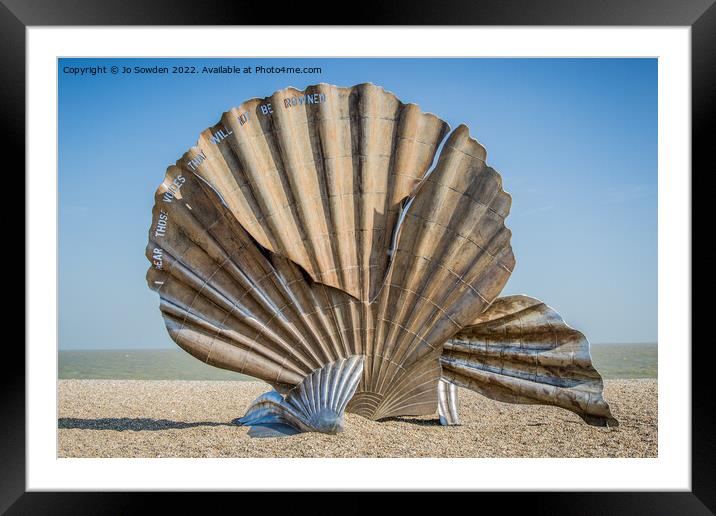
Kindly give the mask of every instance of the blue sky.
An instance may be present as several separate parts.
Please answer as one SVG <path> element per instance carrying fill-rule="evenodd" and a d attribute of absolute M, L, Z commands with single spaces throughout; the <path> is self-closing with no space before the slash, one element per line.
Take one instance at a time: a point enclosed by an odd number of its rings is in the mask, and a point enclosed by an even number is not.
<path fill-rule="evenodd" d="M 286 86 L 302 87 L 321 82 L 345 86 L 371 81 L 447 121 L 453 128 L 463 122 L 488 150 L 488 163 L 502 174 L 505 188 L 514 198 L 508 219 L 517 266 L 502 294 L 522 293 L 538 297 L 558 310 L 570 325 L 583 331 L 592 342 L 655 342 L 657 338 L 657 59 L 82 59 L 62 59 L 59 63 L 59 331 L 60 349 L 152 348 L 176 347 L 166 333 L 158 307 L 158 296 L 147 288 L 144 277 L 149 264 L 144 255 L 155 189 L 163 179 L 165 169 L 195 143 L 200 131 L 217 122 L 223 112 L 250 98 L 266 96 Z M 112 75 L 78 76 L 62 73 L 64 66 L 128 66 L 219 65 L 319 67 L 321 74 L 226 75 Z"/>

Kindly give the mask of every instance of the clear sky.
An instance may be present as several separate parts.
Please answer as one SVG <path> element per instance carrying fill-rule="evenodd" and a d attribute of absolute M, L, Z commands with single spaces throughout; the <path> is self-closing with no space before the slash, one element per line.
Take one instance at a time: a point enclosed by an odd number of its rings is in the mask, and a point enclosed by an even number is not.
<path fill-rule="evenodd" d="M 157 295 L 144 284 L 149 263 L 144 255 L 155 189 L 163 180 L 165 169 L 195 143 L 201 130 L 218 122 L 223 112 L 251 98 L 267 96 L 286 86 L 303 87 L 321 82 L 347 86 L 367 81 L 377 84 L 449 122 L 452 128 L 463 122 L 488 150 L 488 163 L 502 174 L 505 188 L 514 198 L 508 221 L 517 265 L 502 295 L 521 293 L 538 297 L 559 311 L 570 325 L 583 331 L 592 342 L 655 342 L 657 338 L 657 59 L 644 59 L 162 59 L 64 59 L 59 61 L 59 333 L 61 349 L 156 348 L 176 347 L 165 330 Z M 63 73 L 64 66 L 132 66 L 218 65 L 322 67 L 321 73 L 244 75 L 72 75 Z"/>

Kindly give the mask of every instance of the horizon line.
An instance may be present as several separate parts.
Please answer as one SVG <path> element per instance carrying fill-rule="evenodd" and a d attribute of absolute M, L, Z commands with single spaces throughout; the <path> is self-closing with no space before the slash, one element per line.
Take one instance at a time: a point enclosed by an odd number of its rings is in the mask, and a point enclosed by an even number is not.
<path fill-rule="evenodd" d="M 164 347 L 146 348 L 142 347 L 132 348 L 112 347 L 108 348 L 58 348 L 58 351 L 165 351 L 169 350 L 174 351 L 185 351 L 178 346 L 174 347 Z M 658 341 L 635 341 L 633 342 L 602 342 L 590 343 L 590 346 L 623 345 L 658 345 Z"/>

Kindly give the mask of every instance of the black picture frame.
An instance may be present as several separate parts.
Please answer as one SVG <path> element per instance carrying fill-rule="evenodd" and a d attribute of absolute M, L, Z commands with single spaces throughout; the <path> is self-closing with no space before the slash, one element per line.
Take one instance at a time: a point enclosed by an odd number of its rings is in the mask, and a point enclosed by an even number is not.
<path fill-rule="evenodd" d="M 429 3 L 400 0 L 380 2 L 366 1 L 350 12 L 350 23 L 358 25 L 546 25 L 690 26 L 692 42 L 692 170 L 705 175 L 713 168 L 709 138 L 716 122 L 716 0 L 541 0 L 442 1 Z M 0 0 L 0 69 L 2 73 L 0 88 L 6 147 L 22 160 L 14 170 L 24 166 L 25 130 L 25 30 L 27 26 L 68 25 L 281 25 L 287 24 L 324 25 L 345 24 L 349 17 L 326 3 L 324 9 L 296 9 L 297 3 L 272 2 L 268 11 L 266 3 L 218 0 L 201 6 L 197 2 L 162 0 L 131 0 L 99 2 L 90 0 Z M 483 497 L 509 497 L 509 507 L 514 510 L 523 508 L 531 513 L 570 514 L 713 514 L 716 509 L 716 429 L 713 416 L 716 405 L 710 380 L 710 343 L 707 339 L 692 346 L 692 491 L 686 492 L 510 493 L 481 494 L 481 505 L 488 501 Z M 172 511 L 186 504 L 184 496 L 140 493 L 77 493 L 25 492 L 25 353 L 19 346 L 14 345 L 16 356 L 6 356 L 1 382 L 0 453 L 0 512 L 11 514 L 125 514 L 146 506 L 148 497 L 161 497 L 163 513 Z M 423 496 L 411 496 L 412 503 L 422 503 Z M 438 505 L 441 501 L 429 494 Z"/>

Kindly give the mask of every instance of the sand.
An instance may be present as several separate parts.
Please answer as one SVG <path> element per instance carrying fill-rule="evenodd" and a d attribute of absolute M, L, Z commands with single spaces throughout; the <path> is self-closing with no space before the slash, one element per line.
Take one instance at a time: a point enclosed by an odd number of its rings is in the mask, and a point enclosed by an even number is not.
<path fill-rule="evenodd" d="M 270 386 L 260 382 L 194 381 L 67 380 L 59 381 L 58 457 L 657 457 L 657 381 L 653 379 L 638 380 L 606 380 L 605 396 L 621 426 L 615 428 L 597 428 L 588 426 L 575 414 L 555 407 L 513 405 L 490 400 L 468 390 L 460 389 L 460 414 L 462 425 L 457 427 L 441 427 L 436 416 L 408 417 L 376 422 L 346 413 L 345 431 L 337 435 L 310 433 L 280 438 L 250 439 L 246 429 L 230 422 L 242 415 L 250 402 Z"/>

